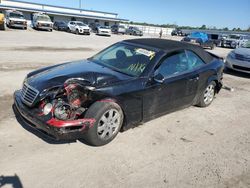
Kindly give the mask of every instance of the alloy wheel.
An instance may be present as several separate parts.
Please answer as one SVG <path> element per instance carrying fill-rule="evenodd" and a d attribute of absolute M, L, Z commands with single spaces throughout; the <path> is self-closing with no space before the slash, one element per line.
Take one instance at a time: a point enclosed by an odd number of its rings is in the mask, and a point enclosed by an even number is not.
<path fill-rule="evenodd" d="M 215 86 L 212 84 L 210 84 L 206 89 L 204 95 L 204 102 L 207 106 L 209 104 L 213 101 L 215 90 Z"/>
<path fill-rule="evenodd" d="M 121 114 L 115 109 L 110 109 L 104 113 L 99 121 L 97 129 L 97 134 L 101 140 L 107 140 L 117 133 L 119 131 L 119 127 L 121 119 Z"/>

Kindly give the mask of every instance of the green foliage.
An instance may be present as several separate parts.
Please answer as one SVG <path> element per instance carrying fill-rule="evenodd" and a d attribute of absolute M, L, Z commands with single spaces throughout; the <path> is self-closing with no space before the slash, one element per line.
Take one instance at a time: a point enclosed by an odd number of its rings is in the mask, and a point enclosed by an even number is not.
<path fill-rule="evenodd" d="M 206 25 L 202 25 L 199 29 L 205 30 L 206 29 L 207 29 Z"/>

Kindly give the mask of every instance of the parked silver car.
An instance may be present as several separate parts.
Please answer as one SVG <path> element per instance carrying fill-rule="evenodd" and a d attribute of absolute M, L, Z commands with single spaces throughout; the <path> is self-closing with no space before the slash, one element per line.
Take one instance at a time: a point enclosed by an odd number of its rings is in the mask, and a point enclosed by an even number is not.
<path fill-rule="evenodd" d="M 230 69 L 247 73 L 250 73 L 250 41 L 248 41 L 241 47 L 234 50 L 229 53 L 226 59 L 226 67 Z"/>

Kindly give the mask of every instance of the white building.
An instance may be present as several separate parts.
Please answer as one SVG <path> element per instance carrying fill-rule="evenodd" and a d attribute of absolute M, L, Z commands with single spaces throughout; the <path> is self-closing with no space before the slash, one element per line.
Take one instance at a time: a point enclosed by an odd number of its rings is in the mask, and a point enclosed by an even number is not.
<path fill-rule="evenodd" d="M 43 12 L 49 15 L 50 16 L 52 21 L 82 21 L 87 24 L 92 23 L 98 23 L 102 25 L 105 25 L 110 26 L 114 24 L 116 24 L 122 21 L 125 22 L 129 20 L 118 18 L 118 14 L 116 13 L 105 12 L 99 11 L 80 9 L 57 6 L 43 4 L 26 2 L 15 0 L 0 0 L 0 11 L 1 9 L 4 13 L 5 10 L 10 10 L 14 9 L 23 12 L 24 15 L 28 22 L 28 24 L 32 24 L 32 14 L 38 12 Z"/>

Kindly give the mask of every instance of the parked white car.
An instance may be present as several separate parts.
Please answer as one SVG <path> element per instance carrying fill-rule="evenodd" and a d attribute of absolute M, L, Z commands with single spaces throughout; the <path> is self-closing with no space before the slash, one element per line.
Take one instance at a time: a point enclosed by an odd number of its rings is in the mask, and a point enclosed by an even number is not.
<path fill-rule="evenodd" d="M 111 27 L 111 31 L 116 34 L 125 34 L 126 33 L 126 29 L 124 25 L 114 25 Z"/>
<path fill-rule="evenodd" d="M 40 29 L 47 30 L 52 32 L 53 30 L 53 24 L 50 18 L 47 14 L 43 13 L 34 13 L 33 16 L 33 25 L 34 29 Z"/>
<path fill-rule="evenodd" d="M 27 29 L 27 21 L 24 17 L 23 13 L 19 11 L 13 10 L 7 10 L 6 13 L 6 24 L 8 27 L 12 27 L 17 28 Z"/>
<path fill-rule="evenodd" d="M 111 28 L 108 26 L 98 26 L 97 29 L 97 35 L 100 35 L 111 36 Z"/>
<path fill-rule="evenodd" d="M 250 40 L 250 36 L 246 35 L 230 34 L 232 35 L 228 35 L 228 37 L 222 40 L 221 45 L 223 47 L 237 48 L 240 47 L 249 40 Z"/>
<path fill-rule="evenodd" d="M 90 30 L 89 26 L 83 23 L 84 22 L 76 21 L 70 21 L 68 24 L 68 28 L 70 32 L 77 34 L 85 34 L 90 35 Z"/>
<path fill-rule="evenodd" d="M 227 68 L 242 72 L 249 73 L 250 73 L 250 41 L 248 41 L 241 47 L 231 51 L 228 55 L 226 59 L 226 66 Z"/>

